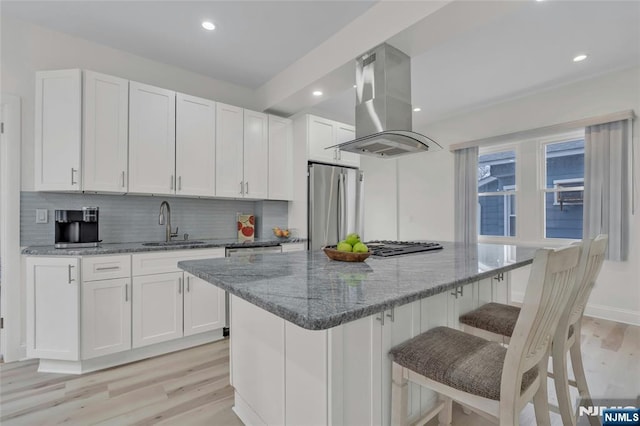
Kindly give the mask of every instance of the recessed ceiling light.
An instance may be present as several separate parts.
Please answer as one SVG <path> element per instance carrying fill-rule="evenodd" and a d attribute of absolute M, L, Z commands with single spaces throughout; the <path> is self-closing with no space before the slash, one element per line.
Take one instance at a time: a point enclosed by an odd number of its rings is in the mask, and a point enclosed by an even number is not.
<path fill-rule="evenodd" d="M 215 29 L 215 25 L 212 22 L 208 21 L 203 21 L 202 23 L 202 27 L 207 30 L 211 31 Z"/>
<path fill-rule="evenodd" d="M 323 94 L 323 92 L 318 90 L 314 91 L 312 94 L 315 96 L 322 96 Z"/>
<path fill-rule="evenodd" d="M 420 107 L 417 107 L 413 108 L 413 111 L 416 112 L 420 112 L 421 110 L 421 108 Z"/>
<path fill-rule="evenodd" d="M 538 2 L 545 1 L 543 0 L 535 0 Z"/>
<path fill-rule="evenodd" d="M 578 62 L 582 61 L 586 59 L 588 55 L 584 54 L 582 54 L 575 56 L 573 59 L 574 62 Z"/>
<path fill-rule="evenodd" d="M 355 84 L 354 83 L 353 88 L 357 88 L 357 85 Z"/>

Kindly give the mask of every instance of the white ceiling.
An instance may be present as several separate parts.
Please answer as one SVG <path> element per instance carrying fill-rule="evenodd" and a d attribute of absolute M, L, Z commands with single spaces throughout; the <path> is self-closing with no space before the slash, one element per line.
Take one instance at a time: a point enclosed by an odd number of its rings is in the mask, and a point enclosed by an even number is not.
<path fill-rule="evenodd" d="M 152 59 L 172 64 L 216 78 L 256 89 L 259 96 L 265 93 L 272 97 L 264 102 L 266 108 L 287 113 L 310 109 L 347 122 L 353 122 L 355 98 L 352 87 L 355 71 L 351 53 L 340 60 L 341 67 L 327 65 L 326 45 L 331 40 L 334 46 L 351 45 L 352 50 L 361 50 L 362 40 L 375 40 L 370 33 L 356 39 L 348 29 L 371 28 L 374 34 L 383 32 L 379 18 L 389 14 L 382 1 L 237 1 L 178 2 L 172 1 L 111 2 L 3 1 L 0 5 L 3 13 Z M 505 1 L 457 1 L 423 11 L 425 18 L 391 17 L 388 25 L 406 29 L 386 40 L 412 56 L 412 102 L 423 109 L 413 117 L 415 122 L 425 123 L 479 107 L 618 69 L 640 65 L 640 1 L 585 0 Z M 219 28 L 208 34 L 199 27 L 204 18 L 212 19 Z M 321 87 L 324 82 L 326 89 L 323 99 L 310 96 L 310 87 Z M 393 8 L 417 8 L 415 2 L 393 1 Z M 586 62 L 574 63 L 572 58 L 583 51 L 590 55 Z M 310 76 L 309 70 L 323 70 L 326 78 Z M 408 22 L 406 28 L 399 25 L 401 18 Z"/>
<path fill-rule="evenodd" d="M 375 4 L 373 0 L 351 1 L 95 1 L 17 1 L 3 0 L 0 5 L 2 13 L 62 32 L 165 63 L 171 64 L 218 79 L 251 88 L 257 88 Z M 211 20 L 217 26 L 213 32 L 206 31 L 200 26 L 203 20 Z"/>

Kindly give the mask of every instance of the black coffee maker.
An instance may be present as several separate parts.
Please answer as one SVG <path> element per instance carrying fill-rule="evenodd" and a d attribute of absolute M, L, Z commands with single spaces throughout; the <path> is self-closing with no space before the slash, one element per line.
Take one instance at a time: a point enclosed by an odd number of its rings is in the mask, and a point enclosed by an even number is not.
<path fill-rule="evenodd" d="M 55 210 L 55 248 L 97 247 L 100 241 L 98 236 L 99 222 L 99 207 L 83 207 L 82 210 Z"/>

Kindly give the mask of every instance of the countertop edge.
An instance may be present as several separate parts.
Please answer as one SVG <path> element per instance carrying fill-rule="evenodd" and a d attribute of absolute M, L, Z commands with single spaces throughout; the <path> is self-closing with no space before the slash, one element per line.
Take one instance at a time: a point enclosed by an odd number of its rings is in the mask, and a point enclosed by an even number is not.
<path fill-rule="evenodd" d="M 253 294 L 245 293 L 214 278 L 210 275 L 202 272 L 197 268 L 189 267 L 183 260 L 176 265 L 183 270 L 215 285 L 226 291 L 263 309 L 283 319 L 308 330 L 324 330 L 378 313 L 391 308 L 399 306 L 442 293 L 461 285 L 468 284 L 533 263 L 533 258 L 506 265 L 469 277 L 463 280 L 459 280 L 436 287 L 409 294 L 399 298 L 390 299 L 384 302 L 367 306 L 360 309 L 326 317 L 321 319 L 308 319 L 286 308 L 267 302 Z"/>

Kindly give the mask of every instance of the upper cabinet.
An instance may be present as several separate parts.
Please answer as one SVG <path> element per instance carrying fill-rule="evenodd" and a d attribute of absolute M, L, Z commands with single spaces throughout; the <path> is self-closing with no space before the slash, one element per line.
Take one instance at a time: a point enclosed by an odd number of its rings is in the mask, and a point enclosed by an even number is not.
<path fill-rule="evenodd" d="M 216 155 L 216 196 L 225 197 L 263 199 L 267 198 L 268 180 L 268 119 L 266 114 L 256 112 L 229 105 L 217 103 Z"/>
<path fill-rule="evenodd" d="M 129 151 L 129 192 L 136 193 L 159 194 L 174 194 L 176 186 L 175 165 L 175 106 L 176 92 L 135 82 L 130 82 Z"/>
<path fill-rule="evenodd" d="M 293 130 L 292 121 L 288 119 L 275 116 L 269 114 L 269 156 L 268 198 L 272 200 L 293 200 Z"/>
<path fill-rule="evenodd" d="M 124 193 L 128 191 L 128 133 L 129 105 L 128 101 L 130 81 L 90 71 L 84 71 L 84 96 L 83 171 L 82 175 L 83 189 L 87 191 Z"/>
<path fill-rule="evenodd" d="M 99 73 L 74 69 L 37 72 L 36 77 L 36 147 L 35 151 L 36 191 L 87 191 L 105 193 L 123 193 L 286 200 L 292 200 L 293 148 L 292 124 L 290 120 L 265 114 Z M 332 141 L 342 130 L 336 126 L 331 136 Z"/>
<path fill-rule="evenodd" d="M 327 149 L 327 148 L 343 142 L 355 139 L 355 131 L 354 127 L 343 123 L 311 115 L 306 115 L 306 133 L 308 149 L 308 160 L 340 165 L 355 167 L 359 167 L 360 163 L 359 155 L 341 151 L 337 149 Z"/>
<path fill-rule="evenodd" d="M 269 159 L 269 145 L 268 116 L 265 114 L 244 109 L 244 151 L 243 160 L 244 182 L 244 197 L 258 199 L 266 199 L 268 195 Z"/>
<path fill-rule="evenodd" d="M 176 103 L 176 157 L 175 170 L 177 178 L 176 195 L 215 196 L 216 120 L 216 103 L 208 100 L 182 94 L 177 94 Z"/>
<path fill-rule="evenodd" d="M 81 95 L 82 75 L 81 70 L 72 70 L 46 71 L 36 73 L 35 128 L 35 189 L 39 191 L 81 191 L 81 129 L 82 99 Z"/>
<path fill-rule="evenodd" d="M 243 123 L 244 117 L 242 108 L 220 103 L 217 103 L 216 110 L 216 161 L 215 169 L 216 191 L 216 196 L 240 198 L 244 196 L 243 167 Z"/>

